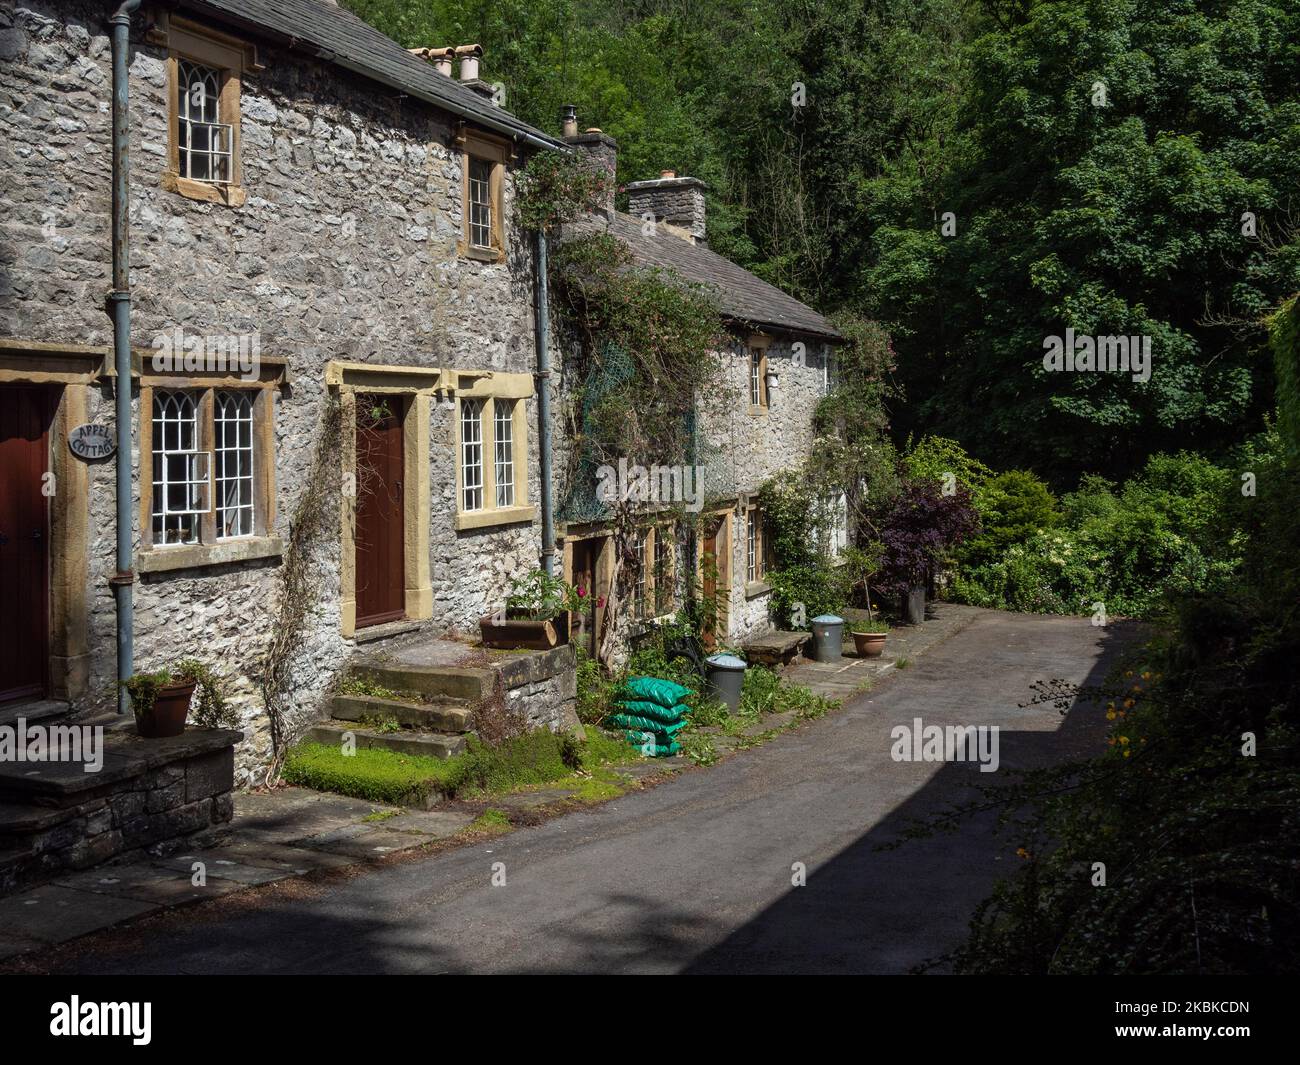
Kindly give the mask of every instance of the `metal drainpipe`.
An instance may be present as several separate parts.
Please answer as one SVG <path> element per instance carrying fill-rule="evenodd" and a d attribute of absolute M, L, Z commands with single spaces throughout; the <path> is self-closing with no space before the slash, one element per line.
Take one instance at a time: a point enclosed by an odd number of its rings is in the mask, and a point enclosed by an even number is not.
<path fill-rule="evenodd" d="M 112 125 L 112 256 L 113 288 L 108 297 L 114 332 L 116 451 L 116 574 L 109 580 L 115 594 L 117 625 L 117 675 L 120 682 L 129 679 L 133 672 L 132 469 L 132 429 L 129 260 L 129 153 L 128 58 L 131 15 L 138 9 L 142 0 L 124 0 L 111 16 L 113 100 Z M 118 712 L 124 714 L 130 711 L 129 694 L 119 685 Z"/>
<path fill-rule="evenodd" d="M 547 276 L 547 240 L 544 230 L 536 232 L 536 325 L 538 413 L 539 434 L 540 492 L 542 533 L 542 548 L 541 559 L 544 571 L 553 577 L 555 570 L 555 541 L 552 502 L 552 476 L 549 335 L 548 283 Z"/>

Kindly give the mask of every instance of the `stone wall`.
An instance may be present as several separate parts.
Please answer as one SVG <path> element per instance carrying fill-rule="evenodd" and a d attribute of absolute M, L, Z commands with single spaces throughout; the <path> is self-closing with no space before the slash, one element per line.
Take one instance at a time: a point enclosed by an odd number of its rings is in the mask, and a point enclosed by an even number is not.
<path fill-rule="evenodd" d="M 534 364 L 531 247 L 511 221 L 516 163 L 511 163 L 505 189 L 507 256 L 503 264 L 474 261 L 456 254 L 461 225 L 461 160 L 451 141 L 450 116 L 335 67 L 277 47 L 261 46 L 262 73 L 244 75 L 241 112 L 244 206 L 236 208 L 190 200 L 160 187 L 168 143 L 165 49 L 145 41 L 142 15 L 131 27 L 131 189 L 132 345 L 148 350 L 160 333 L 259 334 L 262 355 L 287 359 L 289 382 L 275 402 L 276 531 L 283 536 L 305 482 L 327 394 L 322 375 L 329 360 L 530 372 Z M 0 290 L 0 337 L 79 344 L 112 343 L 103 299 L 110 286 L 110 52 L 104 4 L 31 0 L 0 16 L 0 254 L 8 265 Z M 267 644 L 282 562 L 273 559 L 149 575 L 136 584 L 136 661 L 146 669 L 194 652 L 223 672 L 249 738 L 238 752 L 242 775 L 265 763 L 270 738 L 257 687 L 258 662 Z M 433 404 L 430 446 L 430 545 L 435 627 L 473 630 L 477 617 L 500 605 L 512 574 L 536 565 L 540 548 L 537 522 L 456 532 L 454 414 Z M 113 462 L 92 466 L 90 511 L 91 699 L 105 700 L 113 674 L 115 609 L 106 580 L 114 570 Z M 295 703 L 306 722 L 352 647 L 339 633 L 338 538 L 318 546 L 319 599 L 292 668 Z M 529 496 L 538 499 L 535 399 L 527 400 Z M 106 385 L 92 398 L 90 420 L 113 426 L 112 389 Z"/>
<path fill-rule="evenodd" d="M 529 729 L 546 728 L 552 731 L 573 730 L 578 724 L 576 709 L 576 655 L 573 645 L 567 644 L 546 652 L 532 652 L 509 658 L 494 664 L 505 685 L 507 709 L 523 718 Z"/>

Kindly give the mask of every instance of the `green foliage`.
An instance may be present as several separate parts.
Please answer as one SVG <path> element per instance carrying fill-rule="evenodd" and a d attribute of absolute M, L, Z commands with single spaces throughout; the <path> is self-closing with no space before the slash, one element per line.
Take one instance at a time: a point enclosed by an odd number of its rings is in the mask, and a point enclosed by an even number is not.
<path fill-rule="evenodd" d="M 974 566 L 988 562 L 1000 556 L 1011 546 L 1025 543 L 1040 532 L 1056 525 L 1059 518 L 1056 501 L 1046 484 L 1030 472 L 1013 470 L 988 478 L 974 494 L 973 501 L 981 522 L 981 531 L 962 549 L 961 558 Z"/>
<path fill-rule="evenodd" d="M 865 634 L 884 634 L 890 632 L 890 627 L 887 622 L 881 621 L 860 620 L 852 624 L 850 631 L 854 633 Z"/>
<path fill-rule="evenodd" d="M 1278 427 L 1289 455 L 1300 458 L 1300 297 L 1293 297 L 1284 303 L 1271 320 L 1271 340 L 1277 384 Z"/>
<path fill-rule="evenodd" d="M 205 728 L 233 727 L 238 721 L 237 714 L 224 697 L 221 680 L 207 665 L 193 658 L 177 660 L 171 667 L 148 673 L 137 673 L 127 680 L 118 683 L 129 692 L 137 721 L 152 710 L 160 687 L 194 680 L 196 686 L 189 713 L 194 723 Z"/>
<path fill-rule="evenodd" d="M 1208 589 L 1240 564 L 1251 501 L 1238 492 L 1237 469 L 1254 469 L 1265 494 L 1281 485 L 1275 463 L 1276 435 L 1265 435 L 1220 466 L 1187 452 L 1153 455 L 1141 472 L 1119 487 L 1097 476 L 1085 477 L 1076 491 L 1061 497 L 1059 522 L 998 551 L 986 549 L 963 557 L 963 564 L 952 582 L 949 594 L 960 602 L 1031 612 L 1091 613 L 1100 602 L 1109 615 L 1152 616 L 1171 593 Z"/>
<path fill-rule="evenodd" d="M 916 401 L 908 420 L 1064 482 L 1078 474 L 1084 440 L 1088 463 L 1121 475 L 1193 435 L 1204 447 L 1224 447 L 1252 429 L 1268 403 L 1271 384 L 1260 320 L 1300 284 L 1300 234 L 1293 222 L 1299 189 L 1300 111 L 1293 91 L 1300 62 L 1300 23 L 1293 6 L 1271 0 L 1143 5 L 1126 0 L 1061 0 L 1024 6 L 1021 15 L 965 42 L 958 108 L 924 195 L 911 190 L 875 209 L 874 253 L 864 273 L 872 310 L 896 335 L 905 383 Z M 1068 328 L 1087 335 L 1144 335 L 1152 337 L 1153 375 L 1144 385 L 1121 373 L 1048 373 L 1042 367 L 1043 340 Z M 940 235 L 937 211 L 952 211 L 957 234 Z M 1258 237 L 1242 232 L 1247 209 L 1257 218 Z M 1105 85 L 1105 104 L 1095 102 L 1095 84 Z"/>
<path fill-rule="evenodd" d="M 567 611 L 581 610 L 583 598 L 575 587 L 541 569 L 537 568 L 513 579 L 506 601 L 507 611 L 520 613 L 533 620 L 544 620 L 553 618 Z"/>
<path fill-rule="evenodd" d="M 956 441 L 940 436 L 930 435 L 924 437 L 914 445 L 910 441 L 900 460 L 909 477 L 920 480 L 927 480 L 945 484 L 948 475 L 952 475 L 954 487 L 964 487 L 973 492 L 978 506 L 979 492 L 993 475 L 992 470 L 969 454 Z"/>
<path fill-rule="evenodd" d="M 400 694 L 365 675 L 358 675 L 349 673 L 340 679 L 337 686 L 338 694 L 395 700 L 400 698 Z"/>
<path fill-rule="evenodd" d="M 521 173 L 515 208 L 520 225 L 528 231 L 549 232 L 559 225 L 576 219 L 599 204 L 607 188 L 608 177 L 580 153 L 540 152 L 531 158 Z"/>
<path fill-rule="evenodd" d="M 705 287 L 686 283 L 670 272 L 633 265 L 627 246 L 608 234 L 599 233 L 572 239 L 557 246 L 550 260 L 556 298 L 562 316 L 581 340 L 581 357 L 574 365 L 576 404 L 582 410 L 576 428 L 580 442 L 573 459 L 597 465 L 614 465 L 621 457 L 631 463 L 673 465 L 685 462 L 692 446 L 690 417 L 697 395 L 706 392 L 720 371 L 713 353 L 723 344 L 722 323 L 714 294 Z"/>
<path fill-rule="evenodd" d="M 570 778 L 575 772 L 593 772 L 601 766 L 629 761 L 625 747 L 593 731 L 583 743 L 570 734 L 539 730 L 522 733 L 492 748 L 471 736 L 466 752 L 448 759 L 401 754 L 380 748 L 360 748 L 346 757 L 337 745 L 299 744 L 290 751 L 284 767 L 284 778 L 288 783 L 380 802 L 397 804 L 437 796 L 452 798 L 508 792 Z"/>
<path fill-rule="evenodd" d="M 377 748 L 358 748 L 352 756 L 345 756 L 337 745 L 299 744 L 288 752 L 283 769 L 283 778 L 287 783 L 379 802 L 396 804 L 443 792 L 452 769 L 450 760 L 403 755 Z"/>

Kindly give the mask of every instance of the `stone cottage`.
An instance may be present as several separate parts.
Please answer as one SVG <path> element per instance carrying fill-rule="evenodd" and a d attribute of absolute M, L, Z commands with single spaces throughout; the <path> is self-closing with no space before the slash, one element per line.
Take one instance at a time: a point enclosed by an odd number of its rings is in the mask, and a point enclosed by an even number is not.
<path fill-rule="evenodd" d="M 676 612 L 691 580 L 694 592 L 716 601 L 708 643 L 738 645 L 772 627 L 769 615 L 771 588 L 764 577 L 772 559 L 757 490 L 775 473 L 801 466 L 813 444 L 813 413 L 832 385 L 835 349 L 844 339 L 825 317 L 708 248 L 705 188 L 701 180 L 664 171 L 659 178 L 626 184 L 628 211 L 615 211 L 613 186 L 601 208 L 574 228 L 580 232 L 605 231 L 628 246 L 635 266 L 659 269 L 713 291 L 732 343 L 715 353 L 722 373 L 717 395 L 697 403 L 695 429 L 700 467 L 702 518 L 690 536 L 683 536 L 668 508 L 647 506 L 636 534 L 637 572 L 628 607 L 639 621 L 659 620 Z M 615 547 L 606 520 L 574 520 L 561 524 L 565 578 L 593 591 L 595 605 L 609 596 Z M 578 134 L 575 116 L 570 116 L 565 143 L 587 154 L 595 166 L 611 174 L 616 170 L 617 142 L 597 129 Z M 843 494 L 825 501 L 828 530 L 826 554 L 833 558 L 846 544 L 848 516 Z M 598 646 L 605 619 L 595 607 L 583 630 L 592 647 Z"/>
<path fill-rule="evenodd" d="M 122 215 L 130 234 L 114 248 L 113 53 L 106 5 L 75 0 L 26 0 L 0 8 L 0 474 L 0 578 L 9 607 L 0 616 L 0 712 L 81 713 L 112 708 L 123 603 L 131 616 L 135 670 L 198 656 L 219 671 L 240 714 L 239 779 L 251 780 L 271 755 L 271 736 L 261 688 L 267 655 L 277 637 L 290 719 L 304 726 L 318 716 L 330 685 L 361 644 L 412 633 L 469 633 L 503 602 L 511 581 L 544 558 L 538 386 L 560 387 L 539 373 L 534 244 L 513 217 L 519 171 L 535 151 L 589 150 L 613 168 L 616 146 L 600 132 L 552 137 L 497 106 L 475 45 L 408 51 L 327 0 L 127 0 L 113 17 L 128 37 Z M 736 640 L 767 625 L 762 522 L 752 494 L 773 471 L 798 464 L 810 443 L 810 413 L 827 386 L 835 330 L 822 317 L 706 248 L 703 190 L 695 179 L 666 176 L 628 186 L 630 214 L 607 208 L 592 219 L 626 241 L 638 259 L 716 286 L 737 343 L 719 355 L 739 400 L 724 417 L 700 424 L 713 445 L 708 543 L 726 639 Z M 557 525 L 565 576 L 598 582 L 606 564 L 599 523 Z M 114 322 L 129 313 L 129 392 L 115 359 Z M 132 419 L 130 451 L 116 449 L 119 387 Z M 669 611 L 675 598 L 649 588 L 650 614 Z M 297 553 L 296 596 L 286 596 L 286 559 Z M 131 475 L 125 512 L 116 478 L 121 463 Z M 115 276 L 116 253 L 129 256 L 129 275 Z M 643 549 L 656 557 L 652 524 Z"/>

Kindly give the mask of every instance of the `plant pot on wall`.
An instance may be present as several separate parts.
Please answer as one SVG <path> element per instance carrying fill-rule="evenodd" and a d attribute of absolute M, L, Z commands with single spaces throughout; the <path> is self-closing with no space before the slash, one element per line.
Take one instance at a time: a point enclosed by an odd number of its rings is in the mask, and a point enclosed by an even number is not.
<path fill-rule="evenodd" d="M 184 732 L 192 696 L 198 684 L 193 678 L 170 683 L 160 684 L 154 689 L 154 697 L 151 705 L 143 706 L 138 703 L 134 704 L 137 731 L 142 737 L 159 738 L 179 736 Z"/>
<path fill-rule="evenodd" d="M 547 650 L 569 641 L 569 616 L 565 612 L 550 618 L 538 619 L 529 617 L 522 612 L 507 610 L 504 619 L 497 614 L 480 618 L 480 629 L 484 646 L 500 649 L 532 649 Z"/>

